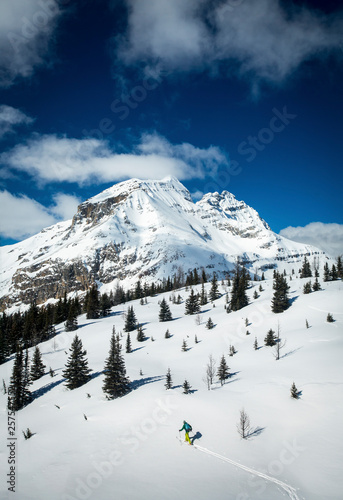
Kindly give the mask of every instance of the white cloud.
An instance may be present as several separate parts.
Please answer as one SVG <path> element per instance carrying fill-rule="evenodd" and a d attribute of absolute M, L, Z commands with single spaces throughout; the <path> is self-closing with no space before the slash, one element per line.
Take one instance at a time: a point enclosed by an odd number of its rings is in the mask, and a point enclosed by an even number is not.
<path fill-rule="evenodd" d="M 336 257 L 343 254 L 343 224 L 331 223 L 313 222 L 303 227 L 299 226 L 295 227 L 290 226 L 280 231 L 280 235 L 292 240 L 313 245 L 323 250 L 331 256 Z"/>
<path fill-rule="evenodd" d="M 33 122 L 35 120 L 18 109 L 5 105 L 0 105 L 0 139 L 6 134 L 14 131 L 15 126 L 23 125 L 27 125 Z"/>
<path fill-rule="evenodd" d="M 55 216 L 57 220 L 67 220 L 73 217 L 77 210 L 78 205 L 83 201 L 77 197 L 72 195 L 68 195 L 64 193 L 58 193 L 53 196 L 54 201 L 54 205 L 49 208 L 50 212 Z"/>
<path fill-rule="evenodd" d="M 220 165 L 227 163 L 227 157 L 219 148 L 212 146 L 206 149 L 198 148 L 188 143 L 173 145 L 163 137 L 156 134 L 144 134 L 132 153 L 117 153 L 112 151 L 104 140 L 92 139 L 76 139 L 52 135 L 36 136 L 24 144 L 17 145 L 11 151 L 0 154 L 0 162 L 10 168 L 30 174 L 41 185 L 52 182 L 72 182 L 82 185 L 93 183 L 97 184 L 121 180 L 132 177 L 161 179 L 169 175 L 173 175 L 181 180 L 195 178 L 203 178 L 207 175 L 214 175 Z"/>
<path fill-rule="evenodd" d="M 6 88 L 11 86 L 15 82 L 18 77 L 29 77 L 33 75 L 35 68 L 42 65 L 51 64 L 51 57 L 48 57 L 51 46 L 52 36 L 59 18 L 62 12 L 61 7 L 61 2 L 56 0 L 2 0 L 0 3 L 0 87 Z"/>
<path fill-rule="evenodd" d="M 2 237 L 18 240 L 25 238 L 37 233 L 44 227 L 49 226 L 62 220 L 69 220 L 76 212 L 77 207 L 81 200 L 74 196 L 62 193 L 58 193 L 53 197 L 54 203 L 49 207 L 44 206 L 33 199 L 21 194 L 14 195 L 5 190 L 0 192 L 1 219 L 0 224 L 0 233 Z"/>
<path fill-rule="evenodd" d="M 145 61 L 147 65 L 162 64 L 166 71 L 177 72 L 197 69 L 202 70 L 207 69 L 213 74 L 223 69 L 223 62 L 228 72 L 253 78 L 253 85 L 258 84 L 261 80 L 274 83 L 281 83 L 306 61 L 310 59 L 324 57 L 335 50 L 342 55 L 343 11 L 332 16 L 321 14 L 302 7 L 288 6 L 286 11 L 277 0 L 227 0 L 214 2 L 210 0 L 150 0 L 145 2 L 140 0 L 127 0 L 129 12 L 128 27 L 126 35 L 119 44 L 118 59 L 128 65 L 135 64 Z"/>
<path fill-rule="evenodd" d="M 48 226 L 56 222 L 56 220 L 43 205 L 23 195 L 15 196 L 7 191 L 2 191 L 0 194 L 1 218 L 0 227 L 0 232 L 3 237 L 15 239 L 22 239 L 36 233 L 44 227 Z"/>

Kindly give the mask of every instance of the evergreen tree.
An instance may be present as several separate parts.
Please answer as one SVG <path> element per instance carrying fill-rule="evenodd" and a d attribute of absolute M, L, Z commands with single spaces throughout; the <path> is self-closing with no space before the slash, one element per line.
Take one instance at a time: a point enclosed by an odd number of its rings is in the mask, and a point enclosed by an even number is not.
<path fill-rule="evenodd" d="M 208 278 L 207 277 L 204 267 L 202 270 L 202 277 L 201 279 L 202 283 L 206 283 Z"/>
<path fill-rule="evenodd" d="M 275 272 L 275 278 L 273 284 L 274 294 L 272 300 L 272 311 L 275 313 L 280 313 L 286 310 L 289 306 L 289 300 L 288 293 L 290 288 L 287 283 L 286 279 L 281 273 Z"/>
<path fill-rule="evenodd" d="M 109 315 L 110 314 L 111 306 L 111 302 L 110 298 L 107 293 L 105 293 L 101 295 L 99 305 L 100 313 L 102 317 L 105 317 Z"/>
<path fill-rule="evenodd" d="M 130 382 L 126 374 L 125 362 L 121 353 L 121 346 L 119 342 L 119 337 L 115 335 L 115 331 L 113 331 L 111 337 L 109 354 L 105 364 L 104 371 L 105 375 L 103 387 L 103 391 L 106 395 L 107 399 L 113 399 L 121 397 L 130 392 Z"/>
<path fill-rule="evenodd" d="M 99 318 L 100 314 L 100 310 L 99 293 L 96 285 L 93 285 L 89 291 L 88 292 L 86 296 L 85 302 L 86 316 L 87 319 L 95 319 Z"/>
<path fill-rule="evenodd" d="M 69 305 L 68 316 L 65 325 L 65 331 L 68 332 L 74 331 L 78 329 L 78 325 L 77 312 L 76 306 L 73 300 L 71 300 Z"/>
<path fill-rule="evenodd" d="M 208 329 L 212 329 L 214 326 L 213 322 L 210 316 L 206 324 L 206 328 Z"/>
<path fill-rule="evenodd" d="M 171 335 L 168 328 L 165 333 L 165 338 L 167 339 L 171 338 Z"/>
<path fill-rule="evenodd" d="M 146 339 L 143 329 L 142 325 L 139 325 L 137 329 L 137 338 L 136 336 L 137 341 L 142 342 Z"/>
<path fill-rule="evenodd" d="M 317 277 L 316 276 L 315 281 L 312 288 L 313 288 L 313 291 L 316 291 L 321 290 L 321 286 L 319 282 Z"/>
<path fill-rule="evenodd" d="M 138 280 L 136 284 L 135 290 L 134 293 L 134 297 L 135 299 L 139 299 L 143 297 L 144 297 L 144 292 L 142 288 L 140 280 Z"/>
<path fill-rule="evenodd" d="M 267 334 L 267 335 L 264 340 L 266 346 L 273 346 L 276 344 L 275 333 L 276 332 L 271 329 L 270 329 Z"/>
<path fill-rule="evenodd" d="M 207 294 L 205 290 L 204 283 L 202 282 L 201 288 L 200 301 L 200 305 L 206 305 L 208 302 Z"/>
<path fill-rule="evenodd" d="M 24 359 L 23 349 L 21 344 L 18 344 L 11 377 L 8 389 L 8 409 L 12 411 L 18 411 L 28 404 L 32 398 L 29 388 L 30 381 L 28 371 L 28 354 L 26 350 L 25 361 Z"/>
<path fill-rule="evenodd" d="M 185 306 L 185 314 L 188 315 L 192 315 L 198 313 L 200 310 L 199 300 L 197 295 L 195 295 L 194 291 L 192 288 L 190 295 L 186 301 Z"/>
<path fill-rule="evenodd" d="M 246 292 L 248 281 L 246 271 L 244 267 L 240 267 L 239 264 L 236 264 L 235 269 L 232 288 L 230 308 L 232 311 L 236 311 L 244 307 L 249 304 L 248 298 Z"/>
<path fill-rule="evenodd" d="M 41 357 L 41 353 L 39 348 L 40 347 L 36 346 L 34 352 L 32 360 L 31 373 L 30 371 L 31 379 L 33 381 L 38 379 L 42 377 L 45 373 L 45 371 L 46 365 L 44 365 Z"/>
<path fill-rule="evenodd" d="M 339 276 L 338 275 L 337 269 L 335 265 L 333 263 L 332 267 L 330 275 L 331 275 L 331 278 L 333 281 L 338 279 Z"/>
<path fill-rule="evenodd" d="M 166 376 L 166 381 L 165 386 L 167 390 L 171 389 L 172 387 L 172 378 L 170 368 L 168 368 Z"/>
<path fill-rule="evenodd" d="M 255 290 L 253 296 L 254 300 L 255 299 L 259 298 L 258 292 Z"/>
<path fill-rule="evenodd" d="M 188 381 L 185 378 L 185 380 L 182 387 L 183 387 L 183 393 L 185 394 L 189 394 L 190 392 L 191 387 Z"/>
<path fill-rule="evenodd" d="M 294 382 L 292 383 L 294 384 L 292 384 L 290 392 L 291 392 L 291 397 L 295 399 L 298 399 L 299 397 L 299 393 L 297 388 Z"/>
<path fill-rule="evenodd" d="M 209 298 L 211 302 L 212 302 L 220 297 L 220 293 L 219 293 L 217 280 L 216 273 L 213 273 L 213 277 L 211 283 L 211 288 L 209 294 Z"/>
<path fill-rule="evenodd" d="M 182 351 L 185 352 L 189 349 L 188 348 L 186 340 L 183 340 L 182 347 Z"/>
<path fill-rule="evenodd" d="M 137 322 L 133 306 L 129 306 L 127 312 L 125 320 L 125 324 L 124 329 L 125 332 L 129 332 L 135 330 L 137 326 Z"/>
<path fill-rule="evenodd" d="M 130 353 L 132 352 L 132 348 L 131 343 L 130 333 L 127 334 L 126 347 L 126 353 Z"/>
<path fill-rule="evenodd" d="M 62 374 L 66 381 L 66 386 L 71 390 L 79 387 L 85 384 L 90 379 L 90 375 L 89 375 L 91 371 L 88 366 L 88 361 L 86 358 L 87 351 L 83 349 L 82 342 L 76 334 L 69 350 L 70 354 Z"/>
<path fill-rule="evenodd" d="M 331 322 L 330 323 L 335 321 L 332 314 L 330 313 L 328 313 L 327 318 L 327 322 Z"/>
<path fill-rule="evenodd" d="M 229 376 L 229 368 L 226 362 L 224 354 L 221 359 L 217 374 L 222 386 L 225 382 L 225 381 Z"/>
<path fill-rule="evenodd" d="M 254 350 L 258 350 L 258 342 L 256 337 L 255 336 L 254 346 Z"/>
<path fill-rule="evenodd" d="M 331 280 L 331 275 L 328 263 L 326 262 L 324 266 L 324 276 L 323 278 L 324 282 L 327 282 Z"/>
<path fill-rule="evenodd" d="M 4 363 L 6 360 L 8 353 L 8 348 L 7 327 L 7 317 L 5 313 L 3 313 L 3 314 L 0 318 L 0 364 Z"/>
<path fill-rule="evenodd" d="M 342 258 L 343 257 L 339 256 L 337 258 L 337 269 L 338 277 L 342 279 L 343 279 L 343 269 Z"/>
<path fill-rule="evenodd" d="M 303 287 L 303 292 L 304 294 L 308 294 L 312 292 L 312 285 L 310 280 L 309 282 L 305 283 Z"/>
<path fill-rule="evenodd" d="M 308 261 L 306 256 L 305 256 L 300 274 L 300 278 L 307 278 L 312 277 L 312 274 L 311 267 Z"/>
<path fill-rule="evenodd" d="M 172 316 L 169 305 L 168 305 L 167 301 L 163 298 L 160 304 L 159 321 L 161 322 L 170 321 L 172 320 Z"/>

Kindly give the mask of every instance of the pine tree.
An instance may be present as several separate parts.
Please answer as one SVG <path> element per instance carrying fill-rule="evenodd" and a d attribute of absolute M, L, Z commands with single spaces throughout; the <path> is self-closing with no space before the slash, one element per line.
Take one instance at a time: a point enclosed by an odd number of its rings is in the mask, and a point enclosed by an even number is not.
<path fill-rule="evenodd" d="M 205 290 L 204 284 L 203 282 L 201 286 L 200 301 L 200 305 L 206 305 L 208 302 L 207 294 Z"/>
<path fill-rule="evenodd" d="M 165 333 L 165 338 L 167 339 L 171 338 L 171 335 L 168 328 Z"/>
<path fill-rule="evenodd" d="M 328 313 L 327 318 L 327 322 L 331 322 L 330 323 L 335 321 L 332 314 L 330 313 Z"/>
<path fill-rule="evenodd" d="M 168 368 L 166 376 L 166 381 L 165 386 L 167 390 L 171 389 L 172 387 L 172 378 L 170 368 Z"/>
<path fill-rule="evenodd" d="M 168 304 L 164 298 L 163 298 L 160 304 L 159 321 L 162 322 L 171 321 L 172 319 L 172 315 Z"/>
<path fill-rule="evenodd" d="M 337 269 L 338 277 L 342 279 L 343 279 L 343 269 L 342 258 L 343 257 L 339 256 L 337 258 Z"/>
<path fill-rule="evenodd" d="M 337 280 L 339 276 L 338 275 L 337 269 L 334 263 L 332 266 L 332 267 L 330 275 L 331 275 L 331 278 L 333 281 Z"/>
<path fill-rule="evenodd" d="M 249 301 L 247 296 L 246 291 L 248 284 L 248 278 L 247 273 L 244 267 L 241 267 L 236 263 L 234 278 L 233 276 L 233 282 L 231 296 L 230 308 L 232 311 L 236 311 L 248 305 Z"/>
<path fill-rule="evenodd" d="M 100 314 L 99 291 L 98 293 L 97 286 L 93 285 L 87 294 L 85 300 L 86 318 L 89 319 L 95 319 L 99 318 Z"/>
<path fill-rule="evenodd" d="M 261 284 L 259 286 L 259 290 L 260 292 L 264 291 L 264 290 Z"/>
<path fill-rule="evenodd" d="M 110 314 L 111 306 L 111 302 L 110 298 L 107 293 L 105 293 L 101 295 L 99 305 L 100 313 L 102 317 L 106 317 Z"/>
<path fill-rule="evenodd" d="M 216 273 L 213 273 L 213 277 L 211 283 L 211 288 L 209 294 L 209 298 L 211 302 L 212 302 L 219 298 L 220 297 L 220 293 L 219 293 L 217 280 Z"/>
<path fill-rule="evenodd" d="M 185 394 L 189 394 L 190 392 L 191 387 L 188 381 L 185 378 L 185 380 L 182 387 L 183 387 L 183 393 Z"/>
<path fill-rule="evenodd" d="M 69 350 L 70 354 L 65 366 L 65 370 L 61 373 L 66 380 L 66 387 L 72 390 L 79 387 L 87 383 L 90 378 L 90 373 L 91 371 L 88 366 L 88 361 L 86 358 L 87 351 L 83 349 L 82 342 L 76 334 Z"/>
<path fill-rule="evenodd" d="M 143 329 L 142 325 L 139 325 L 137 329 L 137 336 L 136 338 L 138 342 L 142 342 L 146 339 Z"/>
<path fill-rule="evenodd" d="M 274 294 L 272 300 L 272 311 L 275 313 L 280 313 L 286 310 L 289 306 L 289 300 L 288 293 L 290 288 L 287 283 L 286 278 L 282 275 L 276 271 L 273 284 Z"/>
<path fill-rule="evenodd" d="M 130 382 L 126 374 L 125 362 L 121 353 L 121 347 L 118 336 L 116 337 L 114 330 L 111 337 L 109 354 L 105 364 L 104 371 L 105 375 L 103 387 L 103 391 L 106 395 L 107 399 L 113 399 L 121 397 L 130 392 Z"/>
<path fill-rule="evenodd" d="M 126 353 L 130 353 L 132 352 L 132 348 L 131 343 L 130 333 L 127 334 L 126 345 Z"/>
<path fill-rule="evenodd" d="M 276 344 L 275 335 L 275 331 L 274 331 L 271 329 L 270 329 L 267 334 L 267 335 L 264 340 L 266 346 L 273 346 Z"/>
<path fill-rule="evenodd" d="M 65 331 L 68 332 L 74 331 L 78 329 L 78 325 L 77 312 L 76 306 L 73 300 L 70 303 L 68 312 L 68 316 L 65 325 Z"/>
<path fill-rule="evenodd" d="M 226 362 L 224 354 L 221 359 L 217 374 L 222 386 L 225 382 L 225 381 L 229 376 L 229 368 Z"/>
<path fill-rule="evenodd" d="M 317 277 L 316 276 L 315 281 L 312 288 L 314 292 L 315 291 L 321 290 L 321 286 L 319 282 Z"/>
<path fill-rule="evenodd" d="M 185 306 L 185 314 L 188 315 L 192 315 L 198 313 L 200 310 L 199 300 L 197 295 L 195 295 L 194 291 L 192 288 L 190 295 L 186 301 Z"/>
<path fill-rule="evenodd" d="M 129 332 L 135 330 L 137 326 L 137 322 L 133 306 L 129 306 L 126 314 L 125 321 L 124 331 L 127 332 Z"/>
<path fill-rule="evenodd" d="M 41 353 L 39 348 L 40 347 L 36 346 L 33 356 L 32 360 L 31 373 L 30 371 L 31 379 L 33 381 L 38 379 L 42 377 L 45 373 L 45 371 L 46 365 L 44 365 L 41 357 Z"/>
<path fill-rule="evenodd" d="M 306 256 L 305 256 L 300 274 L 300 278 L 307 278 L 312 277 L 312 274 L 311 267 L 308 261 Z"/>
<path fill-rule="evenodd" d="M 292 384 L 290 392 L 291 392 L 291 397 L 295 399 L 298 399 L 299 397 L 299 393 L 297 388 L 294 382 L 292 383 L 294 384 Z"/>
<path fill-rule="evenodd" d="M 185 339 L 184 339 L 182 344 L 182 348 L 181 348 L 183 352 L 186 352 L 188 349 L 187 343 Z"/>
<path fill-rule="evenodd" d="M 28 353 L 26 350 L 25 359 L 24 358 L 23 349 L 21 344 L 18 344 L 11 377 L 8 389 L 8 409 L 12 411 L 17 411 L 21 409 L 31 401 L 32 397 L 29 389 L 30 381 L 28 369 L 29 369 Z"/>
<path fill-rule="evenodd" d="M 258 350 L 258 344 L 257 337 L 255 337 L 254 346 L 254 350 Z"/>
<path fill-rule="evenodd" d="M 214 326 L 214 324 L 210 316 L 208 320 L 206 323 L 206 328 L 208 329 L 212 329 Z"/>
<path fill-rule="evenodd" d="M 259 296 L 256 290 L 255 289 L 253 296 L 254 300 L 255 299 L 259 298 Z"/>
<path fill-rule="evenodd" d="M 324 276 L 323 278 L 324 282 L 327 282 L 331 280 L 331 275 L 328 263 L 326 262 L 324 266 Z"/>
<path fill-rule="evenodd" d="M 303 287 L 303 292 L 304 294 L 308 294 L 312 292 L 312 284 L 310 280 L 309 282 L 305 283 Z"/>

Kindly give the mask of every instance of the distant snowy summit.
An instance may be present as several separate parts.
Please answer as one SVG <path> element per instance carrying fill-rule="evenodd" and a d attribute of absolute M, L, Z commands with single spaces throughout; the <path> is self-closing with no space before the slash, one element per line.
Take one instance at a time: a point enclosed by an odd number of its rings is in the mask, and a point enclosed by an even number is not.
<path fill-rule="evenodd" d="M 182 269 L 186 273 L 193 268 L 204 269 L 211 274 L 215 270 L 220 277 L 226 275 L 233 267 L 237 259 L 244 261 L 249 271 L 258 274 L 277 268 L 289 270 L 299 267 L 305 255 L 314 257 L 319 261 L 326 258 L 324 252 L 312 246 L 294 242 L 275 234 L 255 210 L 226 191 L 206 194 L 200 201 L 194 203 L 188 190 L 175 178 L 169 177 L 162 180 L 145 180 L 133 179 L 116 184 L 81 204 L 72 220 L 56 224 L 17 244 L 1 248 L 0 301 L 1 310 L 14 305 L 27 304 L 34 298 L 40 303 L 63 296 L 65 292 L 83 292 L 96 282 L 105 292 L 111 290 L 120 279 L 127 286 L 139 280 L 152 282 L 171 277 Z"/>

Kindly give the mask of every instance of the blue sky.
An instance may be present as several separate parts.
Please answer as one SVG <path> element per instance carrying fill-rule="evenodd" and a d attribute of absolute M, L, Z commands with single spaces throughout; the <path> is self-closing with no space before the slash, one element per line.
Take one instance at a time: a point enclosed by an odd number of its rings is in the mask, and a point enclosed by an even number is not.
<path fill-rule="evenodd" d="M 334 254 L 343 253 L 342 166 L 343 10 L 340 1 L 213 0 L 83 0 L 76 2 L 69 0 L 14 0 L 0 4 L 0 206 L 2 213 L 0 232 L 2 246 L 18 241 L 59 220 L 70 219 L 79 203 L 116 182 L 132 177 L 161 178 L 169 174 L 177 176 L 197 199 L 207 192 L 227 190 L 254 207 L 275 231 L 298 240 L 316 243 Z"/>

